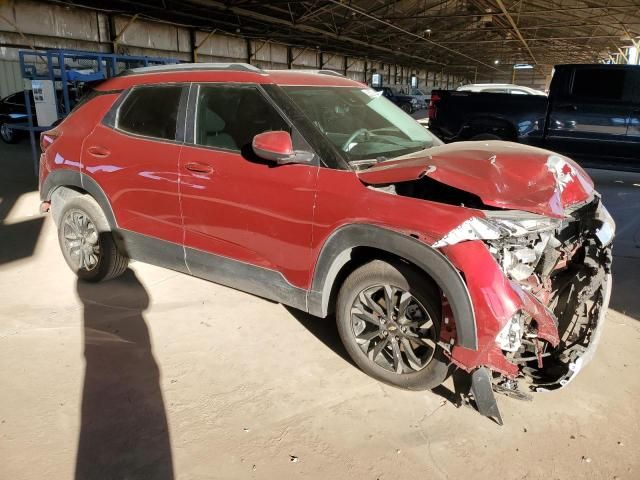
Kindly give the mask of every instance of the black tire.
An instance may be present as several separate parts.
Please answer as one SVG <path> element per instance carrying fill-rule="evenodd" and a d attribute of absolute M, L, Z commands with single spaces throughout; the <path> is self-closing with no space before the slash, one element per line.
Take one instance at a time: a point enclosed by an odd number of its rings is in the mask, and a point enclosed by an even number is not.
<path fill-rule="evenodd" d="M 486 133 L 483 133 L 475 135 L 469 139 L 472 141 L 491 140 L 504 140 L 499 136 L 494 134 Z"/>
<path fill-rule="evenodd" d="M 5 143 L 12 144 L 17 143 L 19 139 L 19 134 L 16 130 L 11 128 L 8 124 L 4 123 L 0 125 L 0 137 Z"/>
<path fill-rule="evenodd" d="M 74 195 L 66 200 L 57 217 L 58 237 L 61 250 L 66 261 L 69 266 L 79 278 L 91 282 L 98 282 L 114 278 L 124 273 L 128 265 L 128 257 L 119 251 L 109 227 L 108 222 L 97 202 L 88 195 Z"/>
<path fill-rule="evenodd" d="M 401 108 L 405 113 L 409 114 L 413 113 L 413 110 L 410 104 L 406 103 L 402 103 L 404 104 L 401 104 Z"/>
<path fill-rule="evenodd" d="M 367 374 L 385 383 L 408 390 L 423 390 L 435 388 L 446 379 L 449 368 L 449 362 L 438 343 L 441 319 L 441 295 L 437 287 L 417 270 L 401 262 L 388 263 L 380 260 L 375 260 L 358 268 L 347 277 L 341 288 L 337 298 L 336 313 L 338 332 L 347 351 L 356 364 Z M 422 346 L 427 353 L 424 364 L 418 368 L 412 368 L 407 351 L 408 336 L 399 332 L 402 319 L 398 308 L 398 316 L 384 326 L 377 326 L 370 320 L 364 321 L 359 313 L 351 314 L 361 311 L 361 299 L 381 285 L 387 285 L 402 292 L 397 296 L 400 306 L 405 293 L 415 299 L 417 307 L 423 307 L 434 326 L 428 327 L 434 341 L 423 336 L 433 344 L 433 352 L 429 352 L 428 347 Z M 397 372 L 395 357 L 396 345 L 400 357 L 401 373 Z M 384 336 L 380 335 L 363 342 L 363 337 L 376 335 L 376 328 L 383 330 Z M 357 323 L 365 323 L 365 329 L 356 334 Z M 387 338 L 387 344 L 375 352 Z M 381 365 L 389 358 L 389 366 Z M 384 317 L 378 316 L 378 322 Z M 370 333 L 363 333 L 370 328 Z"/>

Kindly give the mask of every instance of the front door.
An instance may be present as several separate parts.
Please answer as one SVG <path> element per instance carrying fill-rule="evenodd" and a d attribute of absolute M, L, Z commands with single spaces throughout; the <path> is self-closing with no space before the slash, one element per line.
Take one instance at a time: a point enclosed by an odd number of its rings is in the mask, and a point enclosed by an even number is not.
<path fill-rule="evenodd" d="M 636 169 L 640 166 L 640 67 L 631 70 L 634 78 L 634 84 L 633 95 L 631 105 L 631 112 L 627 132 L 627 141 L 633 149 L 635 161 L 633 165 Z"/>
<path fill-rule="evenodd" d="M 257 158 L 251 148 L 251 141 L 256 134 L 268 131 L 287 130 L 300 141 L 297 133 L 276 109 L 257 85 L 203 84 L 191 87 L 189 115 L 191 138 L 180 154 L 180 183 L 187 264 L 195 275 L 277 299 L 273 292 L 291 287 L 304 288 L 309 280 L 311 234 L 318 166 L 300 164 L 278 165 Z"/>

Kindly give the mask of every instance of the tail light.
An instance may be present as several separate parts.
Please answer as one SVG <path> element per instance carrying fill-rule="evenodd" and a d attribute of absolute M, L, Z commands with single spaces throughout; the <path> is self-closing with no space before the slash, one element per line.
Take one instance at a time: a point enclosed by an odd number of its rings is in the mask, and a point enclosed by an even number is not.
<path fill-rule="evenodd" d="M 428 118 L 431 120 L 436 118 L 437 116 L 437 103 L 439 102 L 440 98 L 437 94 L 432 94 L 431 97 L 428 109 Z"/>
<path fill-rule="evenodd" d="M 50 130 L 42 132 L 40 136 L 40 147 L 42 152 L 44 153 L 48 147 L 52 145 L 59 136 L 61 132 L 56 128 Z"/>

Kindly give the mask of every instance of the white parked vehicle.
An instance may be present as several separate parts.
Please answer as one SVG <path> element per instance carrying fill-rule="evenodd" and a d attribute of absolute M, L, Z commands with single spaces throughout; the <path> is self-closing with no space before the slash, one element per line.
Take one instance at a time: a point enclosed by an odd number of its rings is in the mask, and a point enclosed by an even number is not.
<path fill-rule="evenodd" d="M 409 91 L 409 95 L 417 99 L 418 103 L 418 109 L 426 109 L 430 100 L 430 90 L 426 90 L 417 88 L 411 88 Z"/>
<path fill-rule="evenodd" d="M 458 91 L 485 92 L 486 93 L 504 93 L 526 95 L 537 95 L 546 96 L 546 93 L 532 88 L 511 84 L 507 84 L 488 83 L 484 84 L 468 84 L 457 88 Z"/>

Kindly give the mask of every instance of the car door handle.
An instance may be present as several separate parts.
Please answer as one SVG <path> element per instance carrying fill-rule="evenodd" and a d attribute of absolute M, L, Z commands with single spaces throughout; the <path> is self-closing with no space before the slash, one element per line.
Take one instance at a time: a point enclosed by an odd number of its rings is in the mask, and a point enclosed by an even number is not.
<path fill-rule="evenodd" d="M 197 163 L 194 162 L 185 164 L 185 168 L 190 171 L 198 173 L 204 173 L 206 174 L 213 173 L 214 169 L 209 165 L 201 163 Z"/>
<path fill-rule="evenodd" d="M 561 104 L 556 106 L 556 108 L 559 110 L 572 111 L 577 111 L 578 109 L 577 105 L 573 104 Z"/>
<path fill-rule="evenodd" d="M 111 152 L 103 147 L 97 146 L 92 146 L 88 148 L 88 152 L 92 155 L 99 158 L 105 158 L 109 156 Z"/>

